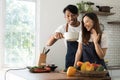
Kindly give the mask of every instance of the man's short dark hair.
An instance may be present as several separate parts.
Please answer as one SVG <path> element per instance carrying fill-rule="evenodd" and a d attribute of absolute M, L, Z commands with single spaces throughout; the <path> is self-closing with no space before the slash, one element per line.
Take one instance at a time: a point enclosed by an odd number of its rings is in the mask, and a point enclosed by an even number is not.
<path fill-rule="evenodd" d="M 67 10 L 74 14 L 78 14 L 78 9 L 75 5 L 71 5 L 71 4 L 67 6 L 63 9 L 63 13 L 65 13 L 66 9 Z"/>

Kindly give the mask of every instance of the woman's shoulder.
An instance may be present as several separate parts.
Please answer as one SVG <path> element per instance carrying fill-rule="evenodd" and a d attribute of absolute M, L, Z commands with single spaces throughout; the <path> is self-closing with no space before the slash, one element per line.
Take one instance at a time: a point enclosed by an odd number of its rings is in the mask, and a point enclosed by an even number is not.
<path fill-rule="evenodd" d="M 101 47 L 103 48 L 107 48 L 108 46 L 107 35 L 104 31 L 104 33 L 102 33 L 101 42 Z"/>
<path fill-rule="evenodd" d="M 103 32 L 102 35 L 103 39 L 105 37 L 107 37 L 107 36 L 106 32 Z"/>

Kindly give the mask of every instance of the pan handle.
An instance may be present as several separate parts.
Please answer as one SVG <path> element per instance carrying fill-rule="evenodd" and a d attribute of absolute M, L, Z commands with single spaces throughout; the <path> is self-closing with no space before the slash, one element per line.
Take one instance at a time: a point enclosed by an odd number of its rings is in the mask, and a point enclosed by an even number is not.
<path fill-rule="evenodd" d="M 99 8 L 101 7 L 97 5 L 96 7 Z"/>

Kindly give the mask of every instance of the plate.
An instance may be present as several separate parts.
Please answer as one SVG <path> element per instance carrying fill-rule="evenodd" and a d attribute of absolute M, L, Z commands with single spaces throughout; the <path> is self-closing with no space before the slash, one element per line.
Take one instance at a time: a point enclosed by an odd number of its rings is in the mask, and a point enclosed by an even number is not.
<path fill-rule="evenodd" d="M 43 69 L 39 68 L 40 69 L 36 68 L 33 68 L 35 69 L 30 69 L 30 72 L 35 73 L 43 73 L 50 72 L 50 70 Z"/>
<path fill-rule="evenodd" d="M 80 76 L 85 77 L 105 77 L 108 72 L 107 70 L 105 71 L 78 71 L 78 74 L 80 74 Z"/>
<path fill-rule="evenodd" d="M 44 73 L 52 71 L 49 69 L 51 68 L 44 67 L 30 67 L 28 68 L 30 72 L 35 73 Z"/>

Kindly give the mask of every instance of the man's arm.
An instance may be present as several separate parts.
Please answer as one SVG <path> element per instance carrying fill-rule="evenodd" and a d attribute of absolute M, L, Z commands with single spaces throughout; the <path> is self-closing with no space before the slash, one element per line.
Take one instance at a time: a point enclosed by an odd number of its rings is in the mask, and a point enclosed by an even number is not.
<path fill-rule="evenodd" d="M 53 35 L 48 39 L 48 40 L 46 44 L 47 46 L 51 46 L 58 40 L 56 39 L 55 39 Z"/>
<path fill-rule="evenodd" d="M 63 38 L 63 34 L 59 32 L 57 32 L 51 36 L 47 42 L 46 46 L 47 45 L 48 46 L 52 46 L 58 39 L 62 39 Z"/>

